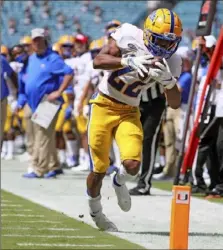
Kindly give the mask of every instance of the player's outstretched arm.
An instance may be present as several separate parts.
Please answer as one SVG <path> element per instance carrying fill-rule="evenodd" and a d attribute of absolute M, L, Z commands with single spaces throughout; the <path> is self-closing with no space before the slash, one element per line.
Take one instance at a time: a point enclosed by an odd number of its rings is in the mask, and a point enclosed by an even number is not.
<path fill-rule="evenodd" d="M 180 107 L 181 101 L 181 93 L 177 85 L 177 78 L 173 77 L 173 76 L 166 61 L 167 60 L 163 60 L 163 63 L 159 62 L 156 62 L 155 64 L 160 70 L 160 75 L 158 79 L 158 80 L 163 86 L 165 90 L 165 92 L 166 98 L 168 103 L 171 108 L 176 109 Z"/>
<path fill-rule="evenodd" d="M 121 59 L 122 59 L 120 50 L 116 44 L 116 41 L 113 39 L 109 39 L 109 43 L 105 46 L 104 46 L 100 52 L 95 58 L 93 62 L 93 65 L 94 69 L 112 70 L 115 69 L 122 68 L 123 66 L 121 63 Z"/>

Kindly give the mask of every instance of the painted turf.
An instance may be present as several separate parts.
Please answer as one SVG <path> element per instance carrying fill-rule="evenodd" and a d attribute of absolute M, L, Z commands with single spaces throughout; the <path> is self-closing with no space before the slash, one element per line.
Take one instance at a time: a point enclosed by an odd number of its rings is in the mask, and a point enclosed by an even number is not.
<path fill-rule="evenodd" d="M 154 189 L 152 190 L 153 196 L 147 197 L 133 197 L 132 202 L 132 208 L 130 212 L 125 213 L 120 210 L 117 204 L 115 194 L 112 188 L 110 178 L 104 179 L 104 186 L 102 191 L 104 212 L 119 228 L 119 232 L 113 234 L 150 249 L 167 249 L 169 245 L 169 226 L 171 193 Z M 93 222 L 88 214 L 88 210 L 85 193 L 85 184 L 86 174 L 72 173 L 69 171 L 64 175 L 55 180 L 25 180 L 20 177 L 25 169 L 19 162 L 4 162 L 2 170 L 2 188 L 16 194 L 24 197 L 47 207 L 56 210 L 94 226 Z M 189 249 L 220 249 L 223 245 L 223 218 L 222 214 L 223 208 L 221 204 L 216 204 L 203 200 L 192 198 L 191 205 L 190 231 L 189 242 Z M 129 183 L 129 187 L 134 184 Z"/>
<path fill-rule="evenodd" d="M 2 197 L 10 198 L 13 202 L 21 204 L 24 208 L 28 207 L 34 214 L 44 214 L 44 216 L 51 220 L 46 221 L 39 219 L 33 221 L 28 217 L 24 218 L 9 216 L 9 219 L 4 217 L 1 222 L 1 241 L 3 249 L 62 249 L 69 248 L 74 249 L 75 248 L 87 249 L 141 249 L 141 247 L 106 233 L 98 231 L 86 224 L 64 215 L 31 202 L 13 194 L 8 192 L 2 191 Z M 16 207 L 10 214 L 13 215 L 18 213 Z M 51 224 L 56 220 L 61 224 L 56 224 Z M 2 214 L 4 214 L 3 210 Z"/>

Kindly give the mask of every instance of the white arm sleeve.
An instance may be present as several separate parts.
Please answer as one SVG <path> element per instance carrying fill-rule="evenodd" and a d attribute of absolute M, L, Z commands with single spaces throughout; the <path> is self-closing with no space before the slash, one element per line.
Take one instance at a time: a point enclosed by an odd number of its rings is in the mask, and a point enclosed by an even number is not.
<path fill-rule="evenodd" d="M 175 54 L 173 55 L 172 56 L 172 57 L 166 60 L 168 64 L 170 70 L 172 74 L 175 78 L 179 78 L 181 74 L 182 70 L 182 60 L 180 56 Z"/>

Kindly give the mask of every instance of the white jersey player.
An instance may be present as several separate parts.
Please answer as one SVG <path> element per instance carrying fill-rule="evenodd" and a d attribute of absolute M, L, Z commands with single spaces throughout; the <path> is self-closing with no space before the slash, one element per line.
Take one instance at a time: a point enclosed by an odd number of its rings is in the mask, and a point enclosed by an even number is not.
<path fill-rule="evenodd" d="M 108 45 L 104 47 L 94 60 L 94 68 L 99 69 L 108 70 L 99 86 L 99 93 L 94 95 L 90 101 L 91 107 L 88 129 L 88 139 L 91 167 L 91 172 L 87 179 L 87 189 L 90 215 L 98 227 L 103 230 L 117 231 L 117 227 L 102 213 L 101 196 L 100 192 L 104 176 L 106 171 L 109 166 L 109 152 L 113 138 L 117 142 L 120 152 L 122 165 L 120 169 L 112 175 L 112 181 L 118 200 L 118 204 L 122 210 L 126 212 L 130 210 L 131 206 L 131 198 L 125 183 L 128 176 L 135 176 L 139 171 L 141 159 L 143 134 L 142 127 L 140 120 L 139 103 L 142 89 L 150 87 L 156 80 L 163 86 L 168 104 L 175 109 L 180 106 L 181 97 L 180 92 L 176 84 L 180 72 L 178 65 L 181 67 L 181 59 L 174 56 L 176 50 L 181 39 L 182 29 L 181 21 L 177 15 L 168 9 L 159 9 L 155 11 L 146 19 L 143 31 L 132 25 L 128 24 L 124 24 L 115 30 L 110 39 Z"/>
<path fill-rule="evenodd" d="M 140 90 L 147 89 L 153 85 L 158 80 L 150 76 L 142 81 L 138 76 L 139 72 L 130 68 L 125 68 L 118 71 L 106 71 L 103 79 L 99 86 L 99 89 L 101 92 L 129 105 L 134 106 L 138 106 L 140 102 L 142 92 Z M 125 23 L 110 36 L 115 40 L 117 45 L 121 51 L 123 57 L 133 56 L 134 57 L 138 56 L 149 55 L 153 57 L 152 53 L 148 51 L 143 40 L 143 31 L 135 26 Z M 173 77 L 179 77 L 181 72 L 181 59 L 178 55 L 174 55 L 166 61 Z M 126 88 L 125 90 L 120 90 L 123 84 L 123 89 Z M 120 83 L 121 84 L 117 84 L 117 78 Z M 124 87 L 125 85 L 129 85 L 129 87 Z"/>

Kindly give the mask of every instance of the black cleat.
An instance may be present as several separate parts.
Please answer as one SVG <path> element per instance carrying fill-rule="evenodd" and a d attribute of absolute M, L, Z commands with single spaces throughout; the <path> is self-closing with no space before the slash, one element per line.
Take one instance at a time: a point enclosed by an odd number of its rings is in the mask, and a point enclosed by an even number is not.
<path fill-rule="evenodd" d="M 140 196 L 151 195 L 150 192 L 150 190 L 147 190 L 143 188 L 136 187 L 129 190 L 130 195 L 135 196 Z"/>
<path fill-rule="evenodd" d="M 164 166 L 160 165 L 159 166 L 154 168 L 153 173 L 154 174 L 159 174 L 163 172 Z"/>
<path fill-rule="evenodd" d="M 202 194 L 206 194 L 207 190 L 207 186 L 206 185 L 202 185 L 196 186 L 198 185 L 193 185 L 191 189 L 192 194 L 200 194 L 198 193 Z"/>
<path fill-rule="evenodd" d="M 206 193 L 207 196 L 206 197 L 207 199 L 212 198 L 223 198 L 223 191 L 216 188 L 214 188 L 214 189 Z"/>

